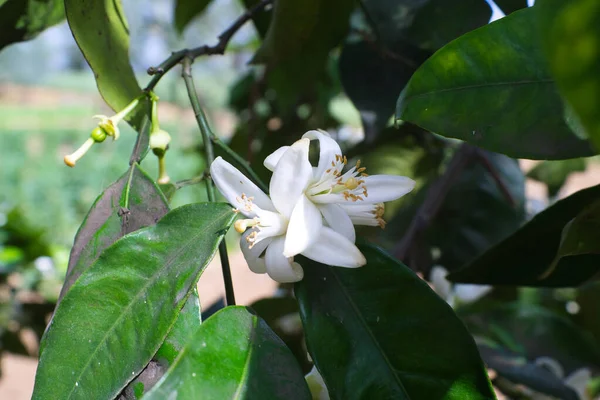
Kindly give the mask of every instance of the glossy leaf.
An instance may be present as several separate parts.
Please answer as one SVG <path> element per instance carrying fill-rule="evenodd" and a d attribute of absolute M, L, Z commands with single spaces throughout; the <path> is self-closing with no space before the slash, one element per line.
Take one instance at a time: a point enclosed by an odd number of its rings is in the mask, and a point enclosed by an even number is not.
<path fill-rule="evenodd" d="M 298 298 L 309 352 L 326 383 L 332 399 L 392 398 L 397 399 L 489 399 L 495 398 L 473 339 L 447 303 L 436 295 L 427 284 L 405 266 L 382 251 L 372 246 L 359 246 L 367 260 L 367 265 L 356 269 L 329 267 L 305 259 L 301 261 L 305 274 L 304 280 L 296 284 L 295 291 Z"/>
<path fill-rule="evenodd" d="M 516 11 L 520 9 L 528 7 L 528 3 L 527 0 L 495 0 L 496 5 L 498 5 L 501 10 L 507 15 Z"/>
<path fill-rule="evenodd" d="M 112 184 L 97 198 L 77 232 L 71 252 L 65 281 L 59 297 L 59 301 L 79 277 L 84 272 L 92 265 L 104 250 L 124 235 L 154 224 L 168 212 L 168 206 L 164 197 L 154 182 L 137 164 L 133 164 L 129 170 L 120 178 Z"/>
<path fill-rule="evenodd" d="M 593 246 L 593 252 L 588 249 L 583 254 L 569 255 L 560 252 L 561 241 L 566 228 L 570 221 L 577 217 L 590 205 L 600 199 L 600 186 L 594 186 L 580 191 L 564 199 L 560 200 L 540 213 L 513 234 L 486 252 L 464 268 L 449 275 L 448 279 L 455 282 L 487 284 L 565 287 L 579 285 L 594 276 L 600 269 L 600 257 Z"/>
<path fill-rule="evenodd" d="M 203 13 L 203 12 L 210 2 L 212 0 L 175 0 L 174 20 L 174 24 L 177 31 L 181 34 L 184 30 L 187 25 L 196 17 Z"/>
<path fill-rule="evenodd" d="M 129 60 L 129 31 L 120 0 L 107 1 L 83 0 L 65 0 L 65 12 L 72 33 L 80 49 L 94 73 L 99 92 L 108 105 L 116 111 L 120 111 L 128 105 L 132 100 L 143 92 L 138 84 Z M 129 121 L 137 130 L 141 127 L 145 112 L 143 109 L 133 116 Z"/>
<path fill-rule="evenodd" d="M 59 0 L 35 1 L 37 0 L 5 0 L 0 2 L 0 25 L 2 28 L 2 35 L 0 35 L 0 50 L 6 46 L 13 43 L 32 39 L 43 30 L 61 22 L 65 18 L 63 1 Z"/>
<path fill-rule="evenodd" d="M 579 158 L 573 159 L 555 161 L 545 161 L 539 164 L 538 164 L 527 173 L 527 177 L 544 183 L 548 189 L 548 194 L 552 197 L 556 196 L 572 172 L 584 172 L 586 168 L 586 163 L 585 159 Z"/>
<path fill-rule="evenodd" d="M 564 105 L 554 83 L 539 44 L 535 39 L 537 34 L 534 11 L 529 7 L 460 37 L 439 50 L 417 70 L 398 99 L 396 118 L 411 122 L 440 135 L 463 140 L 483 148 L 517 158 L 544 159 L 562 159 L 592 155 L 593 151 L 587 141 L 579 139 L 570 129 L 564 119 Z"/>
<path fill-rule="evenodd" d="M 535 7 L 540 24 L 541 34 L 553 75 L 562 93 L 573 108 L 585 128 L 589 138 L 596 148 L 600 151 L 600 116 L 598 112 L 600 105 L 600 77 L 597 73 L 600 69 L 600 55 L 598 48 L 600 41 L 600 2 L 593 0 L 542 0 Z"/>
<path fill-rule="evenodd" d="M 470 31 L 488 23 L 492 13 L 491 9 L 485 1 L 475 0 L 364 0 L 363 4 L 378 33 L 383 41 L 388 45 L 402 41 L 427 50 L 436 50 L 452 40 Z"/>
<path fill-rule="evenodd" d="M 202 272 L 214 255 L 219 242 L 235 217 L 230 206 L 221 203 L 188 205 L 172 211 L 155 225 L 127 235 L 103 252 L 91 268 L 82 274 L 61 302 L 46 333 L 46 347 L 40 358 L 33 395 L 33 399 L 88 398 L 112 398 L 145 367 L 166 337 L 183 305 Z"/>
<path fill-rule="evenodd" d="M 349 43 L 344 46 L 338 62 L 341 83 L 346 93 L 360 113 L 367 140 L 372 140 L 375 135 L 387 125 L 394 112 L 395 102 L 398 96 L 418 66 L 428 57 L 429 53 L 420 50 L 412 46 L 400 43 L 391 50 L 386 52 L 367 42 L 362 42 Z"/>
<path fill-rule="evenodd" d="M 194 336 L 188 342 L 171 368 L 144 400 L 175 398 L 188 399 L 206 398 L 211 399 L 241 398 L 272 399 L 312 399 L 302 372 L 285 344 L 276 336 L 262 319 L 252 314 L 244 307 L 227 307 L 206 320 Z"/>
<path fill-rule="evenodd" d="M 175 323 L 171 329 L 168 335 L 154 356 L 152 360 L 136 378 L 128 384 L 121 394 L 125 398 L 119 398 L 119 400 L 139 399 L 145 393 L 149 392 L 173 363 L 184 346 L 200 326 L 201 322 L 200 315 L 200 304 L 197 290 L 195 287 L 180 312 Z"/>

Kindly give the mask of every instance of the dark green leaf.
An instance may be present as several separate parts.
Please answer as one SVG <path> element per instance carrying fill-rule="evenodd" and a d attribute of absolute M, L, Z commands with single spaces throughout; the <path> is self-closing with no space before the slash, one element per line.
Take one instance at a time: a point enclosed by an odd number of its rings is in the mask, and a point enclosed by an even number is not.
<path fill-rule="evenodd" d="M 465 322 L 473 334 L 487 337 L 507 348 L 504 335 L 496 332 L 508 332 L 511 341 L 518 343 L 520 348 L 517 354 L 524 357 L 528 360 L 534 360 L 541 357 L 551 357 L 560 363 L 567 373 L 574 370 L 585 366 L 592 367 L 600 365 L 600 349 L 588 332 L 584 331 L 572 322 L 565 318 L 551 311 L 541 307 L 521 302 L 504 304 L 464 318 Z"/>
<path fill-rule="evenodd" d="M 455 282 L 487 284 L 539 286 L 551 286 L 555 287 L 579 285 L 594 276 L 599 271 L 600 258 L 598 254 L 587 253 L 563 257 L 559 250 L 563 233 L 568 223 L 579 215 L 591 204 L 600 198 L 600 186 L 595 186 L 580 191 L 556 203 L 540 213 L 520 229 L 462 269 L 449 275 L 448 279 Z"/>
<path fill-rule="evenodd" d="M 63 298 L 69 289 L 82 273 L 86 271 L 96 260 L 104 250 L 124 235 L 154 224 L 168 212 L 168 206 L 160 191 L 154 182 L 137 164 L 133 164 L 131 168 L 118 180 L 109 186 L 96 200 L 79 229 L 75 238 L 70 257 L 64 285 L 59 296 L 59 300 Z"/>
<path fill-rule="evenodd" d="M 174 24 L 177 31 L 181 34 L 185 28 L 195 17 L 200 15 L 205 9 L 207 7 L 211 0 L 175 0 L 174 20 Z"/>
<path fill-rule="evenodd" d="M 484 151 L 480 154 L 488 161 L 475 157 L 461 174 L 457 182 L 453 185 L 427 234 L 429 244 L 441 250 L 441 256 L 437 262 L 450 271 L 463 266 L 512 233 L 521 226 L 525 218 L 525 179 L 517 161 L 503 155 Z M 507 197 L 494 179 L 490 170 L 483 163 L 487 162 L 507 190 L 512 202 Z"/>
<path fill-rule="evenodd" d="M 376 31 L 384 42 L 388 44 L 401 40 L 421 48 L 434 51 L 461 35 L 488 23 L 492 13 L 491 9 L 485 1 L 478 0 L 363 0 L 364 6 L 375 26 Z"/>
<path fill-rule="evenodd" d="M 312 399 L 302 372 L 285 344 L 273 333 L 262 319 L 250 313 L 243 307 L 227 307 L 205 321 L 197 332 L 188 342 L 171 368 L 148 395 L 144 397 L 145 400 L 174 398 L 193 399 L 201 398 L 212 399 L 240 398 L 273 399 Z"/>
<path fill-rule="evenodd" d="M 501 10 L 507 15 L 516 11 L 520 9 L 528 7 L 528 3 L 527 0 L 495 0 L 496 5 L 498 5 Z"/>
<path fill-rule="evenodd" d="M 429 54 L 412 46 L 400 43 L 386 52 L 375 44 L 362 41 L 354 43 L 349 43 L 344 46 L 338 62 L 340 77 L 344 90 L 361 114 L 366 136 L 370 139 L 387 125 L 394 112 L 395 102 L 398 96 L 418 66 L 427 58 Z"/>
<path fill-rule="evenodd" d="M 572 159 L 556 161 L 545 161 L 537 165 L 527 173 L 527 177 L 545 183 L 548 189 L 548 194 L 552 197 L 556 196 L 571 173 L 576 172 L 583 172 L 586 168 L 586 163 L 584 159 L 580 158 Z"/>
<path fill-rule="evenodd" d="M 257 31 L 260 37 L 265 37 L 267 31 L 269 26 L 271 17 L 270 13 L 263 12 L 259 13 L 253 13 L 252 20 Z M 247 10 L 248 10 L 259 4 L 261 0 L 242 0 L 242 2 Z"/>
<path fill-rule="evenodd" d="M 600 150 L 600 115 L 598 111 L 600 104 L 600 53 L 598 49 L 600 42 L 600 3 L 596 0 L 544 0 L 537 3 L 534 9 L 537 13 L 544 45 L 552 71 L 554 77 L 561 91 L 580 119 L 596 149 Z"/>
<path fill-rule="evenodd" d="M 38 34 L 47 28 L 59 23 L 64 19 L 65 15 L 63 1 L 59 0 L 5 0 L 0 2 L 0 25 L 2 28 L 2 33 L 0 36 L 0 50 L 10 44 L 21 41 L 33 39 Z"/>
<path fill-rule="evenodd" d="M 253 62 L 269 65 L 268 85 L 275 90 L 282 108 L 287 109 L 291 108 L 300 95 L 304 94 L 308 89 L 314 89 L 316 83 L 325 73 L 326 62 L 330 51 L 342 41 L 348 29 L 350 14 L 356 5 L 354 0 L 308 0 L 300 2 L 279 1 L 275 2 L 273 14 L 267 33 L 262 45 L 255 55 Z"/>
<path fill-rule="evenodd" d="M 587 141 L 579 139 L 570 129 L 563 118 L 564 106 L 547 67 L 544 56 L 536 40 L 535 13 L 529 8 L 517 12 L 461 37 L 439 50 L 416 71 L 399 98 L 396 113 L 397 118 L 414 123 L 426 129 L 444 136 L 461 139 L 484 148 L 518 158 L 545 159 L 562 159 L 592 155 L 593 151 Z"/>
<path fill-rule="evenodd" d="M 357 269 L 349 269 L 329 267 L 304 259 L 302 263 L 305 273 L 304 279 L 296 285 L 296 294 L 299 301 L 309 351 L 326 383 L 332 399 L 491 399 L 495 398 L 473 339 L 449 306 L 431 290 L 427 284 L 401 263 L 373 246 L 359 246 L 367 260 L 367 265 Z"/>
<path fill-rule="evenodd" d="M 112 398 L 144 368 L 158 349 L 173 325 L 181 308 L 205 267 L 214 255 L 219 242 L 235 217 L 229 205 L 220 203 L 187 205 L 170 212 L 154 226 L 129 234 L 104 251 L 91 268 L 84 272 L 67 293 L 57 309 L 53 320 L 46 333 L 46 346 L 40 358 L 33 397 L 37 399 L 84 398 Z"/>
<path fill-rule="evenodd" d="M 574 389 L 568 386 L 556 375 L 543 367 L 527 361 L 525 358 L 502 349 L 498 349 L 479 345 L 481 355 L 487 366 L 495 371 L 498 375 L 507 379 L 515 383 L 524 385 L 538 392 L 546 394 L 562 400 L 580 400 Z"/>
<path fill-rule="evenodd" d="M 65 0 L 65 12 L 72 33 L 79 47 L 94 73 L 99 92 L 108 105 L 116 111 L 120 111 L 142 93 L 129 61 L 129 32 L 125 16 L 123 12 L 120 0 L 106 1 L 84 0 Z M 137 130 L 141 127 L 145 109 L 134 115 L 129 121 Z"/>

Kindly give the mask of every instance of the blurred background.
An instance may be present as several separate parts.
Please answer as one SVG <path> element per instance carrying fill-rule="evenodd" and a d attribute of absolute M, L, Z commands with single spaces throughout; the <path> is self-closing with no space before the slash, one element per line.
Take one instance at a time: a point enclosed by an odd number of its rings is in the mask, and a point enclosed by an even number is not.
<path fill-rule="evenodd" d="M 132 129 L 124 128 L 119 142 L 108 141 L 96 147 L 71 170 L 61 160 L 84 141 L 95 124 L 91 117 L 97 114 L 112 114 L 98 93 L 92 73 L 79 50 L 65 22 L 45 31 L 33 40 L 12 45 L 0 52 L 0 160 L 0 398 L 17 400 L 31 397 L 39 340 L 58 295 L 67 266 L 70 248 L 78 227 L 98 194 L 126 170 L 135 135 Z M 281 116 L 273 105 L 285 101 L 278 95 L 261 89 L 260 68 L 247 65 L 259 44 L 255 27 L 248 23 L 233 39 L 226 55 L 200 59 L 194 64 L 196 82 L 203 104 L 215 131 L 240 153 L 248 157 L 261 176 L 269 176 L 260 163 L 269 149 L 288 143 L 307 129 L 318 126 L 329 130 L 348 147 L 363 140 L 363 128 L 360 114 L 342 89 L 336 67 L 332 68 L 317 97 L 298 105 L 291 121 Z M 180 34 L 173 29 L 173 4 L 171 0 L 126 0 L 124 5 L 131 33 L 131 61 L 142 85 L 149 80 L 146 68 L 160 64 L 173 50 L 216 42 L 216 37 L 245 9 L 235 0 L 216 0 Z M 170 132 L 173 139 L 167 158 L 168 172 L 174 182 L 196 176 L 204 169 L 200 136 L 178 71 L 174 71 L 163 79 L 156 90 L 161 99 L 159 111 L 162 128 Z M 597 183 L 600 167 L 594 158 L 551 163 L 520 160 L 519 165 L 526 174 L 525 187 L 526 209 L 529 217 L 557 199 Z M 229 238 L 236 295 L 240 304 L 247 304 L 274 293 L 277 287 L 268 277 L 250 273 L 239 251 L 235 232 Z M 223 296 L 220 267 L 217 260 L 205 272 L 199 284 L 203 308 L 208 308 Z M 580 308 L 577 289 L 558 291 L 522 290 L 521 298 L 550 297 L 557 300 L 562 313 L 576 315 Z M 172 201 L 172 207 L 205 200 L 204 186 L 196 185 L 179 189 Z M 141 165 L 152 176 L 156 176 L 156 160 L 149 156 Z M 493 21 L 504 14 L 491 2 Z M 273 138 L 269 132 L 288 132 Z M 282 143 L 263 144 L 271 138 Z"/>

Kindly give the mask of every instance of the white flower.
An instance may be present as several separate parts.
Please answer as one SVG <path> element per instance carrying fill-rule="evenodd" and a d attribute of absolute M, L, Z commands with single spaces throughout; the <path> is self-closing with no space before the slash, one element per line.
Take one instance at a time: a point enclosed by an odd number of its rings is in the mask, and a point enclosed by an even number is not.
<path fill-rule="evenodd" d="M 395 200 L 410 192 L 414 188 L 415 182 L 411 179 L 403 176 L 383 175 L 368 176 L 365 172 L 365 168 L 360 166 L 360 159 L 352 169 L 342 172 L 347 163 L 347 158 L 343 156 L 339 145 L 326 132 L 313 130 L 304 134 L 302 138 L 319 141 L 320 151 L 318 166 L 313 168 L 313 174 L 304 193 L 309 201 L 315 205 L 326 221 L 327 225 L 353 242 L 355 241 L 355 234 L 354 225 L 386 226 L 383 218 L 384 202 Z M 264 164 L 269 170 L 274 171 L 289 147 L 285 146 L 277 150 L 266 158 Z"/>
<path fill-rule="evenodd" d="M 311 259 L 328 265 L 353 268 L 364 265 L 367 261 L 351 240 L 323 224 L 322 216 L 318 209 L 307 197 L 306 190 L 313 177 L 312 167 L 308 159 L 309 139 L 301 139 L 280 153 L 270 183 L 270 198 L 233 166 L 219 157 L 211 164 L 211 175 L 217 187 L 227 200 L 249 219 L 237 220 L 234 227 L 240 233 L 244 232 L 241 239 L 241 248 L 251 270 L 256 273 L 268 273 L 271 278 L 280 282 L 294 282 L 303 279 L 303 271 L 300 265 L 292 260 L 295 255 L 301 254 Z"/>
<path fill-rule="evenodd" d="M 468 304 L 473 302 L 484 296 L 492 290 L 492 286 L 487 285 L 467 284 L 453 284 L 446 279 L 448 272 L 444 267 L 437 265 L 432 267 L 430 275 L 430 281 L 434 291 L 452 307 L 456 307 L 457 303 L 462 304 Z"/>
<path fill-rule="evenodd" d="M 330 398 L 326 385 L 321 375 L 314 365 L 312 369 L 305 377 L 308 386 L 314 400 L 329 400 Z"/>

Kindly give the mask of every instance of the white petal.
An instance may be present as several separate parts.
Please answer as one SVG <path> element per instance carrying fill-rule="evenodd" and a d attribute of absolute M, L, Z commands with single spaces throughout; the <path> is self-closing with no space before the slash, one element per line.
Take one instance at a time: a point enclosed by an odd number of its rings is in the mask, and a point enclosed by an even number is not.
<path fill-rule="evenodd" d="M 313 243 L 315 242 L 323 225 L 321 214 L 316 206 L 304 195 L 302 195 L 293 210 L 289 221 L 283 254 L 287 257 L 292 257 L 300 253 Z"/>
<path fill-rule="evenodd" d="M 266 266 L 264 258 L 260 257 L 263 252 L 272 241 L 272 238 L 268 238 L 264 239 L 257 243 L 251 248 L 249 248 L 249 243 L 247 240 L 248 235 L 253 231 L 249 228 L 242 236 L 240 240 L 240 248 L 249 267 L 251 271 L 255 273 L 260 274 L 266 273 Z"/>
<path fill-rule="evenodd" d="M 356 238 L 355 231 L 352 220 L 346 211 L 340 206 L 336 204 L 323 204 L 318 207 L 327 223 L 332 229 L 341 234 L 354 243 Z"/>
<path fill-rule="evenodd" d="M 270 195 L 275 208 L 286 217 L 289 218 L 297 202 L 303 194 L 312 176 L 312 168 L 308 159 L 309 139 L 301 139 L 294 143 L 283 155 L 280 159 L 273 173 L 270 183 Z"/>
<path fill-rule="evenodd" d="M 363 178 L 368 192 L 368 197 L 365 197 L 362 203 L 366 204 L 379 203 L 395 200 L 412 191 L 415 185 L 415 181 L 407 177 L 390 175 L 373 175 Z"/>
<path fill-rule="evenodd" d="M 433 287 L 434 291 L 442 298 L 446 300 L 451 297 L 452 291 L 452 283 L 445 278 L 448 273 L 446 269 L 438 265 L 432 267 L 430 274 L 430 282 Z"/>
<path fill-rule="evenodd" d="M 492 290 L 492 286 L 485 285 L 469 284 L 456 284 L 454 287 L 454 291 L 455 295 L 460 301 L 465 303 L 469 303 L 473 302 L 482 297 Z"/>
<path fill-rule="evenodd" d="M 322 227 L 320 236 L 317 241 L 301 254 L 313 260 L 327 265 L 352 268 L 360 267 L 366 264 L 366 260 L 358 248 L 344 236 L 327 227 Z"/>
<path fill-rule="evenodd" d="M 278 149 L 272 153 L 265 159 L 263 165 L 269 170 L 273 172 L 275 168 L 280 159 L 290 146 L 283 146 Z"/>
<path fill-rule="evenodd" d="M 274 280 L 283 283 L 300 281 L 304 275 L 302 267 L 292 259 L 284 256 L 283 251 L 285 239 L 283 236 L 274 238 L 267 248 L 265 257 L 267 274 Z"/>
<path fill-rule="evenodd" d="M 319 140 L 320 152 L 318 166 L 315 175 L 315 179 L 318 180 L 322 177 L 327 169 L 331 167 L 331 162 L 335 160 L 335 155 L 342 155 L 341 149 L 335 140 L 331 138 L 327 132 L 315 130 L 307 131 L 303 136 L 303 138 L 307 138 L 313 140 Z"/>
<path fill-rule="evenodd" d="M 262 209 L 272 211 L 276 211 L 273 204 L 267 195 L 232 165 L 218 156 L 211 165 L 210 170 L 211 176 L 217 188 L 230 204 L 239 209 L 245 215 L 252 218 L 257 214 L 254 210 L 250 211 L 245 209 L 243 204 L 238 201 L 244 193 L 247 197 L 253 197 L 252 203 Z"/>

